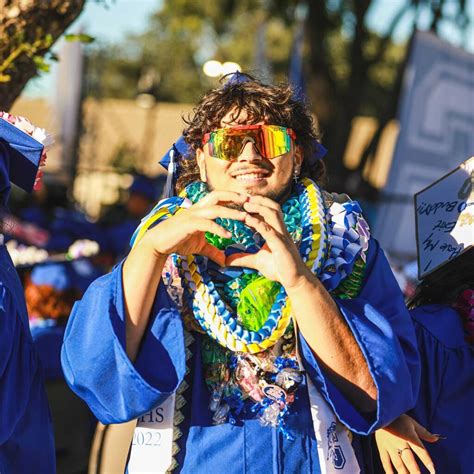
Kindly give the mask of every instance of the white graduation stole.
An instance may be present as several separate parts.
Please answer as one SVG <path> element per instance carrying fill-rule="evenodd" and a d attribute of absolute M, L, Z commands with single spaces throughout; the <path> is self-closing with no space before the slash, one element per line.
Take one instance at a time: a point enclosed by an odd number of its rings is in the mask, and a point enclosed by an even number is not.
<path fill-rule="evenodd" d="M 317 389 L 308 376 L 306 376 L 306 383 L 308 392 L 313 428 L 317 442 L 317 447 L 319 463 L 322 474 L 335 474 L 339 473 L 348 474 L 360 474 L 360 468 L 351 443 L 350 434 L 349 430 L 337 419 L 334 412 L 321 394 Z M 293 315 L 292 319 L 294 327 L 296 344 L 296 355 L 300 370 L 304 370 L 302 364 L 298 339 L 298 325 L 295 317 Z"/>
<path fill-rule="evenodd" d="M 172 461 L 175 400 L 175 394 L 172 394 L 165 402 L 139 418 L 133 436 L 131 450 L 127 468 L 128 474 L 165 474 L 171 466 Z"/>
<path fill-rule="evenodd" d="M 325 474 L 335 474 L 339 473 L 356 474 L 360 473 L 360 468 L 353 449 L 350 438 L 349 431 L 336 417 L 332 409 L 308 377 L 306 377 L 308 392 L 311 408 L 311 414 L 313 422 L 313 426 L 317 442 L 318 454 L 321 472 Z"/>

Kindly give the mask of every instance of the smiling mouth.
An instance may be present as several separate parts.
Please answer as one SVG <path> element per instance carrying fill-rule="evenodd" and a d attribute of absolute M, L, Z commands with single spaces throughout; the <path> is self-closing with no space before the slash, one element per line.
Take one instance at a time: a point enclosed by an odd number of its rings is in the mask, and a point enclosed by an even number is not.
<path fill-rule="evenodd" d="M 242 181 L 259 181 L 263 180 L 268 177 L 269 173 L 265 170 L 258 170 L 254 171 L 249 171 L 239 172 L 233 175 L 232 177 L 237 180 Z"/>
<path fill-rule="evenodd" d="M 248 174 L 244 174 L 236 176 L 234 178 L 240 181 L 260 181 L 265 179 L 267 175 L 254 173 L 250 173 Z"/>

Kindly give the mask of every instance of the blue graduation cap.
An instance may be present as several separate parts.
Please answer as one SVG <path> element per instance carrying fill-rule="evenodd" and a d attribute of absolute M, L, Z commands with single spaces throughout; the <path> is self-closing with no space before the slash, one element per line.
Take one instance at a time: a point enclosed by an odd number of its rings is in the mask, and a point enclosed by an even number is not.
<path fill-rule="evenodd" d="M 101 249 L 105 248 L 106 242 L 106 238 L 100 226 L 88 220 L 85 215 L 78 211 L 59 208 L 56 210 L 54 218 L 50 226 L 50 232 L 51 236 L 44 248 L 50 252 L 66 252 L 69 246 L 73 244 L 75 240 L 86 239 L 96 241 L 99 245 Z"/>
<path fill-rule="evenodd" d="M 142 195 L 150 201 L 154 202 L 158 199 L 161 192 L 161 188 L 160 184 L 161 176 L 155 178 L 151 178 L 143 175 L 135 175 L 132 184 L 129 188 L 129 193 L 134 193 Z"/>
<path fill-rule="evenodd" d="M 323 159 L 324 157 L 328 152 L 328 151 L 322 144 L 315 140 L 314 143 L 312 156 L 308 159 L 309 164 L 313 164 L 317 161 Z"/>
<path fill-rule="evenodd" d="M 180 136 L 177 140 L 172 146 L 165 154 L 159 162 L 167 171 L 171 162 L 177 160 L 188 155 L 190 151 L 188 145 L 185 141 L 183 136 Z"/>
<path fill-rule="evenodd" d="M 188 157 L 191 150 L 190 149 L 183 136 L 180 136 L 159 162 L 167 171 L 167 178 L 165 188 L 163 194 L 163 199 L 174 195 L 174 188 L 178 163 L 182 159 Z"/>
<path fill-rule="evenodd" d="M 35 285 L 46 285 L 51 287 L 58 291 L 63 291 L 73 287 L 73 273 L 69 265 L 65 263 L 49 263 L 45 264 L 39 264 L 34 267 L 31 273 L 31 282 Z"/>
<path fill-rule="evenodd" d="M 250 76 L 246 74 L 239 71 L 237 71 L 224 76 L 224 78 L 229 77 L 229 78 L 225 83 L 223 87 L 225 88 L 235 84 L 238 84 L 247 82 L 252 80 L 254 79 Z"/>
<path fill-rule="evenodd" d="M 11 187 L 10 182 L 12 182 L 27 192 L 32 192 L 44 147 L 41 143 L 36 140 L 4 119 L 0 118 L 0 205 L 6 205 Z"/>
<path fill-rule="evenodd" d="M 103 274 L 98 268 L 96 268 L 88 259 L 83 259 L 70 262 L 59 262 L 41 263 L 34 266 L 30 276 L 31 282 L 35 285 L 46 285 L 51 287 L 58 291 L 64 291 L 70 289 L 75 289 L 83 293 L 93 281 Z"/>

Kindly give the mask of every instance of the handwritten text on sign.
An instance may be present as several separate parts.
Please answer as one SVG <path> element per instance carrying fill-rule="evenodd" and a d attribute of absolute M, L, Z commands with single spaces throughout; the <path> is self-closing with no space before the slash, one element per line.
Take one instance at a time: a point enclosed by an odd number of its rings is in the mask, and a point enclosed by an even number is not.
<path fill-rule="evenodd" d="M 416 195 L 415 200 L 417 224 L 417 240 L 419 263 L 419 275 L 420 279 L 433 271 L 444 263 L 454 258 L 474 244 L 474 157 L 468 160 L 459 167 Z"/>

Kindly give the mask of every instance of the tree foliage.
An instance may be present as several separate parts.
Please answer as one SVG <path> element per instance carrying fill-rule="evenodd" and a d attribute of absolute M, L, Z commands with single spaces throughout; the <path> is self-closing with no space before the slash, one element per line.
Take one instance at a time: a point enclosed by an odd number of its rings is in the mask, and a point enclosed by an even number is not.
<path fill-rule="evenodd" d="M 48 58 L 55 59 L 49 52 L 52 45 L 66 29 L 78 16 L 85 4 L 85 0 L 53 0 L 46 2 L 42 0 L 0 0 L 0 105 L 2 109 L 8 110 L 21 92 L 28 81 L 41 71 L 45 72 L 49 70 Z"/>
<path fill-rule="evenodd" d="M 375 116 L 381 125 L 366 153 L 366 159 L 388 119 L 395 118 L 408 44 L 396 46 L 393 42 L 394 32 L 403 19 L 412 17 L 412 32 L 416 30 L 421 12 L 431 18 L 430 30 L 438 34 L 442 23 L 449 23 L 460 31 L 465 30 L 469 20 L 466 0 L 406 0 L 390 20 L 385 35 L 379 36 L 367 29 L 367 18 L 370 8 L 375 2 L 371 0 L 328 0 L 309 2 L 308 33 L 310 51 L 308 76 L 314 104 L 326 137 L 328 147 L 331 151 L 330 170 L 335 187 L 346 188 L 348 171 L 343 166 L 342 159 L 354 117 L 363 114 Z M 361 161 L 356 182 L 360 182 L 364 160 Z"/>

